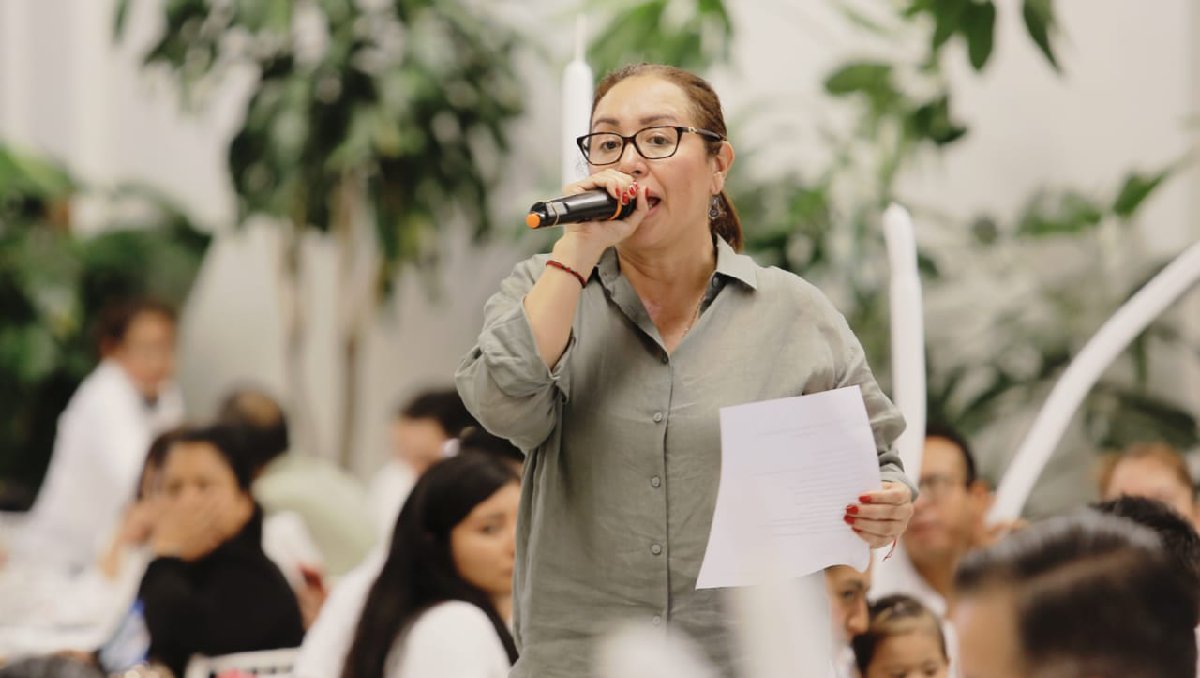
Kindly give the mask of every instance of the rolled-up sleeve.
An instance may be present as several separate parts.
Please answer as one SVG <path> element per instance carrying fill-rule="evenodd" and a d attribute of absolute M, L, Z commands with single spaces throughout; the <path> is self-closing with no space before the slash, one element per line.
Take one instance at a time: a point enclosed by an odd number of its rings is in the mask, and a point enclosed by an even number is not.
<path fill-rule="evenodd" d="M 556 425 L 561 403 L 570 393 L 568 363 L 576 340 L 573 331 L 566 349 L 553 370 L 547 368 L 538 353 L 531 324 L 523 304 L 524 298 L 545 266 L 545 255 L 521 262 L 486 304 L 484 326 L 476 344 L 462 360 L 455 375 L 458 390 L 468 409 L 487 430 L 509 440 L 526 452 L 543 444 Z"/>

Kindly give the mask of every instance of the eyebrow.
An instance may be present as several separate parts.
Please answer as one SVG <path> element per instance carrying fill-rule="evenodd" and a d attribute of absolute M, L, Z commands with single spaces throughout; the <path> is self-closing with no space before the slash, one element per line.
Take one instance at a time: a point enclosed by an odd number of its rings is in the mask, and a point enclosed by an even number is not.
<path fill-rule="evenodd" d="M 638 121 L 640 125 L 646 126 L 656 122 L 661 122 L 665 120 L 675 120 L 675 115 L 660 113 L 642 117 Z M 594 128 L 599 125 L 609 125 L 615 127 L 619 126 L 618 121 L 610 117 L 594 119 L 592 127 Z"/>

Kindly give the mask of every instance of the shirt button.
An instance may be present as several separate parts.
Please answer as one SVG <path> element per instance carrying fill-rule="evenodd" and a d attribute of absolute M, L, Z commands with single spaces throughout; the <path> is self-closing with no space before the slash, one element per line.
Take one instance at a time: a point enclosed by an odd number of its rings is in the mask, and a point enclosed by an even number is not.
<path fill-rule="evenodd" d="M 661 411 L 659 412 L 655 412 L 652 418 L 655 423 L 660 423 L 664 420 L 664 415 Z"/>
<path fill-rule="evenodd" d="M 660 555 L 662 552 L 662 546 L 656 543 L 651 546 L 650 550 L 653 555 Z"/>
<path fill-rule="evenodd" d="M 665 366 L 665 364 L 669 364 L 669 357 L 666 353 L 661 356 L 661 361 Z"/>
<path fill-rule="evenodd" d="M 662 619 L 660 615 L 656 615 L 652 617 L 651 622 L 654 626 L 658 626 L 662 624 Z"/>
<path fill-rule="evenodd" d="M 650 481 L 651 487 L 657 488 L 661 486 L 661 478 L 658 476 L 653 476 Z"/>

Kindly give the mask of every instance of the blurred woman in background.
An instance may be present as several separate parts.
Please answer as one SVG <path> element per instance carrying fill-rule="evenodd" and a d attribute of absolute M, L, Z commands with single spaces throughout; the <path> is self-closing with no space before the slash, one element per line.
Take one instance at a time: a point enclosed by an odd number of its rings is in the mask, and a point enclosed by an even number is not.
<path fill-rule="evenodd" d="M 386 561 L 367 597 L 342 674 L 342 678 L 506 678 L 516 657 L 515 645 L 506 623 L 510 617 L 516 517 L 519 494 L 518 476 L 506 462 L 488 455 L 468 454 L 437 463 L 421 476 L 400 512 Z"/>
<path fill-rule="evenodd" d="M 167 450 L 162 469 L 163 509 L 155 524 L 150 544 L 155 558 L 149 565 L 141 583 L 139 594 L 150 639 L 149 657 L 166 665 L 181 676 L 191 654 L 214 656 L 232 653 L 296 647 L 304 637 L 299 605 L 285 577 L 262 549 L 262 511 L 249 494 L 251 471 L 249 456 L 240 452 L 235 430 L 218 426 L 180 431 Z"/>

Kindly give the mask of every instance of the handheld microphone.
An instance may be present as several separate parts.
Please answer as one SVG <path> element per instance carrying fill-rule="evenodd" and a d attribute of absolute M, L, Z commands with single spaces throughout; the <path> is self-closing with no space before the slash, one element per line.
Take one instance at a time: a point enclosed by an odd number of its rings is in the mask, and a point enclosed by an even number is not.
<path fill-rule="evenodd" d="M 621 219 L 631 214 L 636 209 L 636 198 L 623 205 L 603 189 L 596 189 L 579 194 L 557 198 L 543 202 L 537 202 L 532 205 L 526 219 L 526 224 L 532 229 L 589 221 Z"/>

